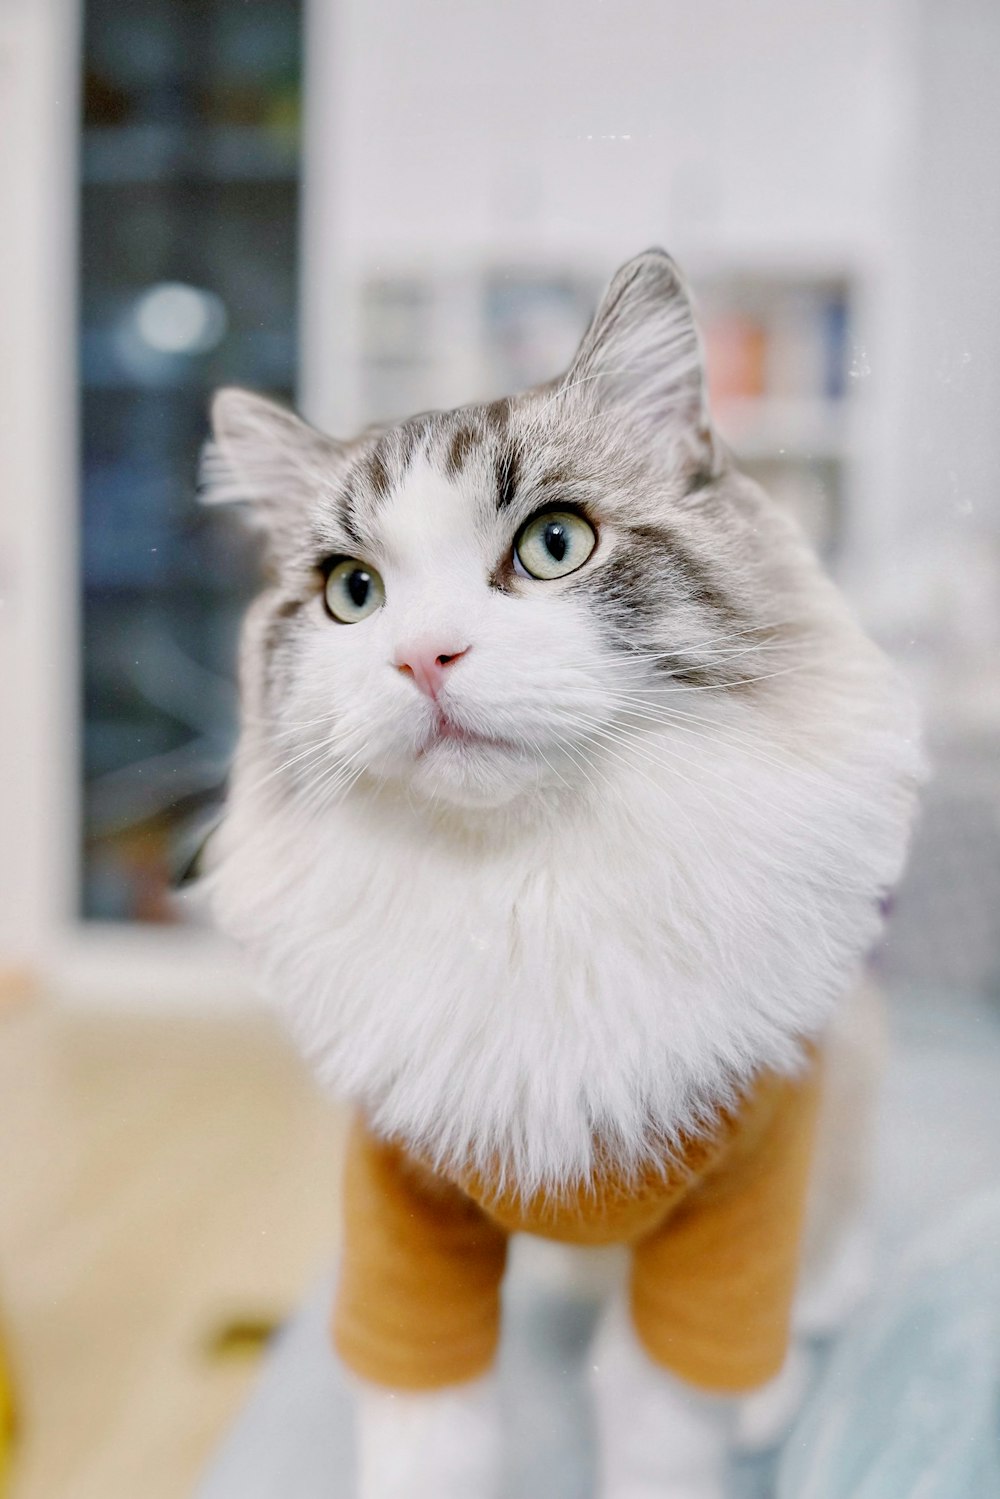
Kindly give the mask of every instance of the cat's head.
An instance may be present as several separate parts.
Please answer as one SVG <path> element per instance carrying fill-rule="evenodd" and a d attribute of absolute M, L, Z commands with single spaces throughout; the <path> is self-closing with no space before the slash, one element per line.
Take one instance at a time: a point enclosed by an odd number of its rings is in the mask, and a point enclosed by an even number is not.
<path fill-rule="evenodd" d="M 710 425 L 699 340 L 683 281 L 669 256 L 650 250 L 618 271 L 566 375 L 513 398 L 423 415 L 344 443 L 320 434 L 279 405 L 238 389 L 219 392 L 207 460 L 208 498 L 243 501 L 265 534 L 273 581 L 251 612 L 243 642 L 244 752 L 252 758 L 253 782 L 296 795 L 317 817 L 336 797 L 401 787 L 411 801 L 486 808 L 587 791 L 627 762 L 662 780 L 698 754 L 698 735 L 747 734 L 747 747 L 831 733 L 831 693 L 844 689 L 845 660 L 866 649 L 794 529 L 735 467 Z"/>

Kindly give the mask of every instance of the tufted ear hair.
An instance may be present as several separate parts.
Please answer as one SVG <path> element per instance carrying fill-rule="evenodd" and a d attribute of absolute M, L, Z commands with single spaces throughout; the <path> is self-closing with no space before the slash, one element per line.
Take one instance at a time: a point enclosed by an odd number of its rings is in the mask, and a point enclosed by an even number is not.
<path fill-rule="evenodd" d="M 721 465 L 723 454 L 709 417 L 702 348 L 687 288 L 674 260 L 662 250 L 653 248 L 627 262 L 615 274 L 562 384 L 567 394 L 572 386 L 600 409 L 617 412 L 674 471 L 710 477 Z"/>
<path fill-rule="evenodd" d="M 320 433 L 283 405 L 253 392 L 236 387 L 226 387 L 215 393 L 211 409 L 212 436 L 203 449 L 199 478 L 200 497 L 205 504 L 237 503 L 246 506 L 249 522 L 266 533 L 272 545 L 281 550 L 282 537 L 295 529 L 310 502 L 325 491 L 345 464 L 345 449 L 335 440 Z"/>

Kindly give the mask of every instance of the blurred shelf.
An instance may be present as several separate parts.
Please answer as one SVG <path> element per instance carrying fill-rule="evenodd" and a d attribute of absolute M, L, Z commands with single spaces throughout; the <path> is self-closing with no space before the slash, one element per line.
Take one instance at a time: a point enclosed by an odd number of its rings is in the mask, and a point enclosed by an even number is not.
<path fill-rule="evenodd" d="M 122 126 L 91 127 L 83 132 L 81 170 L 84 186 L 114 186 L 177 179 L 191 182 L 224 183 L 286 182 L 295 187 L 299 174 L 299 145 L 293 133 L 256 126 L 213 126 L 196 128 L 154 124 L 137 124 Z"/>
<path fill-rule="evenodd" d="M 728 443 L 739 456 L 749 460 L 800 458 L 837 462 L 845 460 L 850 450 L 847 415 L 844 400 L 789 400 L 765 397 L 758 399 L 734 400 L 720 406 L 717 415 L 718 425 Z"/>
<path fill-rule="evenodd" d="M 396 236 L 354 237 L 340 246 L 340 271 L 353 280 L 362 279 L 375 264 L 385 275 L 464 276 L 474 267 L 489 267 L 510 276 L 547 270 L 553 274 L 595 278 L 601 288 L 623 255 L 620 229 L 613 221 L 602 222 L 597 215 L 589 225 L 575 220 L 562 232 L 553 231 L 542 242 L 530 226 L 520 230 L 509 225 L 488 237 L 450 238 L 446 248 L 438 236 L 413 235 L 403 242 Z M 884 267 L 885 245 L 854 237 L 840 244 L 830 240 L 777 241 L 712 236 L 711 241 L 683 240 L 671 235 L 669 249 L 697 294 L 699 287 L 732 282 L 854 284 L 877 273 Z"/>

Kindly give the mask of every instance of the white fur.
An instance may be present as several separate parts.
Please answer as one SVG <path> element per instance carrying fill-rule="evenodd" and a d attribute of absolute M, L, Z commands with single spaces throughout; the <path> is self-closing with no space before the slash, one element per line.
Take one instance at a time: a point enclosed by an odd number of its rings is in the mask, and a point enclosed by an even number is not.
<path fill-rule="evenodd" d="M 501 1428 L 496 1377 L 490 1376 L 466 1384 L 420 1394 L 389 1391 L 366 1383 L 358 1386 L 356 1426 L 356 1499 L 498 1499 L 501 1468 Z"/>
<path fill-rule="evenodd" d="M 878 895 L 893 884 L 901 867 L 918 756 L 910 712 L 881 656 L 856 631 L 817 575 L 817 645 L 802 646 L 800 669 L 750 703 L 653 679 L 640 681 L 641 705 L 661 704 L 694 716 L 662 721 L 641 715 L 622 730 L 615 696 L 631 683 L 627 670 L 603 649 L 583 603 L 554 584 L 512 601 L 488 588 L 477 527 L 447 481 L 420 471 L 386 510 L 385 609 L 361 627 L 318 626 L 287 682 L 281 722 L 300 735 L 284 742 L 313 773 L 302 796 L 275 794 L 274 772 L 248 724 L 217 852 L 213 899 L 220 924 L 247 945 L 265 988 L 283 1002 L 301 1044 L 330 1089 L 365 1106 L 375 1127 L 443 1161 L 502 1162 L 525 1192 L 587 1173 L 596 1134 L 625 1168 L 691 1128 L 761 1067 L 793 1070 L 801 1038 L 819 1033 L 879 929 Z M 471 728 L 517 738 L 515 751 L 440 746 L 419 757 L 435 710 L 391 664 L 393 649 L 420 625 L 451 648 L 473 647 L 448 674 L 448 710 Z M 316 797 L 314 781 L 332 787 L 363 768 L 362 780 L 344 796 Z"/>
<path fill-rule="evenodd" d="M 606 1310 L 591 1353 L 591 1382 L 595 1398 L 601 1465 L 597 1499 L 725 1499 L 728 1443 L 737 1415 L 738 1400 L 696 1390 L 652 1363 L 638 1343 L 622 1300 L 616 1298 Z"/>
<path fill-rule="evenodd" d="M 730 1440 L 733 1449 L 745 1453 L 758 1453 L 775 1449 L 787 1434 L 801 1408 L 813 1377 L 815 1360 L 814 1350 L 802 1339 L 792 1338 L 782 1367 L 772 1379 L 739 1401 Z"/>

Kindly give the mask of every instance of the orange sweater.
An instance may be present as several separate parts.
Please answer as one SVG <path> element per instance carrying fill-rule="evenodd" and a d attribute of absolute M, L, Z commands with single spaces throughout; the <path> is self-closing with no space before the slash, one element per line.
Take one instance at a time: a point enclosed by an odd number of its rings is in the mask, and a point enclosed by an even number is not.
<path fill-rule="evenodd" d="M 486 1371 L 493 1359 L 499 1335 L 500 1291 L 509 1232 L 527 1232 L 579 1244 L 625 1243 L 631 1248 L 630 1299 L 636 1333 L 652 1358 L 686 1380 L 709 1390 L 737 1392 L 753 1388 L 777 1372 L 784 1358 L 797 1269 L 818 1092 L 818 1064 L 802 1078 L 761 1077 L 738 1108 L 720 1114 L 713 1130 L 687 1139 L 669 1160 L 631 1180 L 601 1169 L 578 1188 L 555 1197 L 541 1192 L 526 1200 L 471 1172 L 450 1179 L 435 1173 L 400 1146 L 375 1137 L 358 1117 L 349 1140 L 345 1180 L 345 1243 L 334 1317 L 334 1339 L 341 1357 L 358 1375 L 387 1386 L 415 1391 L 468 1380 Z"/>

